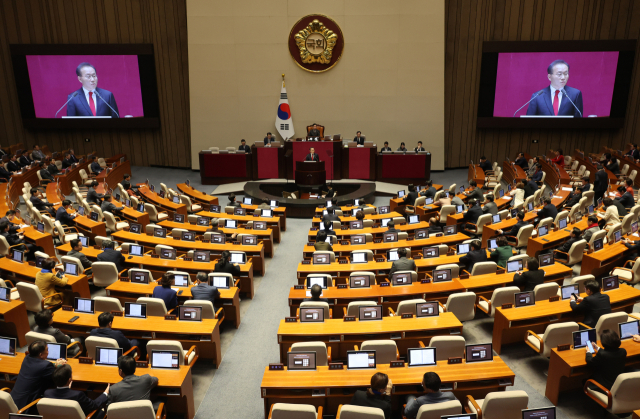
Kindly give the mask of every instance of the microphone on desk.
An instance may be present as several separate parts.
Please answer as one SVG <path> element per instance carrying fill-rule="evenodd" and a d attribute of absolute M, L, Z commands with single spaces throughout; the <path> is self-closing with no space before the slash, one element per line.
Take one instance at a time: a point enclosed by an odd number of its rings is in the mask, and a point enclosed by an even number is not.
<path fill-rule="evenodd" d="M 514 112 L 513 117 L 515 117 L 517 113 L 518 112 L 536 98 L 543 93 L 544 93 L 544 89 L 538 92 L 528 101 L 517 110 Z"/>
<path fill-rule="evenodd" d="M 565 89 L 563 88 L 561 91 L 565 96 L 571 102 L 575 109 L 579 112 L 581 117 L 582 117 L 582 112 L 580 112 L 580 111 L 575 104 L 570 98 Z"/>
<path fill-rule="evenodd" d="M 76 92 L 73 93 L 65 103 L 56 113 L 54 117 L 54 119 L 56 118 L 58 113 L 76 96 L 80 93 L 76 91 Z"/>

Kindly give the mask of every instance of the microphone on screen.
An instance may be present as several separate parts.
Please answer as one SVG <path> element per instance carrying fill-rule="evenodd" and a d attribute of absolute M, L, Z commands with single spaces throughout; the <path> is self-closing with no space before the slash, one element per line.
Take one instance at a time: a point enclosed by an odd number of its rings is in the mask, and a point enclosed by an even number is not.
<path fill-rule="evenodd" d="M 102 97 L 97 91 L 98 90 L 94 90 L 95 94 L 114 112 L 117 116 L 119 119 L 119 114 L 113 109 L 109 103 L 105 101 Z"/>
<path fill-rule="evenodd" d="M 535 95 L 515 112 L 514 111 L 513 117 L 523 108 L 536 98 L 543 93 L 544 93 L 544 89 L 535 94 Z"/>
<path fill-rule="evenodd" d="M 65 103 L 56 113 L 54 117 L 54 119 L 56 118 L 58 113 L 76 96 L 80 93 L 76 91 L 76 92 L 73 93 Z"/>
<path fill-rule="evenodd" d="M 577 107 L 573 101 L 571 99 L 564 88 L 561 91 L 568 100 L 569 98 L 569 100 L 577 111 L 579 112 L 581 117 L 582 117 L 582 113 Z"/>

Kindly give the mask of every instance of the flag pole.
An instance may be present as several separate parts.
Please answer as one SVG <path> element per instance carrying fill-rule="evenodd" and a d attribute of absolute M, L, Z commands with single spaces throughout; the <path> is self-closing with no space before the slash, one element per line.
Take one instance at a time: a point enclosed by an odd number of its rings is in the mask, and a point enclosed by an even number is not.
<path fill-rule="evenodd" d="M 285 77 L 285 75 L 283 72 L 282 77 L 283 81 L 282 83 L 282 87 L 285 87 L 285 79 L 284 81 Z"/>

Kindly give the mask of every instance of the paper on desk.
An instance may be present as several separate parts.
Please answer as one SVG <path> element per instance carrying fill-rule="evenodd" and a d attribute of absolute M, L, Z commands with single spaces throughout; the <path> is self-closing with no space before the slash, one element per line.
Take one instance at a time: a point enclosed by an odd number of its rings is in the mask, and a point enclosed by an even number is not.
<path fill-rule="evenodd" d="M 508 201 L 509 201 L 513 198 L 509 196 L 505 196 L 502 198 Z"/>
<path fill-rule="evenodd" d="M 306 291 L 306 296 L 309 297 L 311 297 L 311 291 L 309 290 Z M 323 292 L 322 292 L 320 296 L 323 296 Z"/>
<path fill-rule="evenodd" d="M 639 233 L 634 233 L 630 236 L 640 237 L 638 234 Z"/>
<path fill-rule="evenodd" d="M 613 196 L 611 197 L 615 196 L 615 193 L 611 192 L 610 191 L 609 196 Z"/>
<path fill-rule="evenodd" d="M 572 191 L 573 189 L 569 187 L 562 187 L 562 190 L 565 191 Z"/>
<path fill-rule="evenodd" d="M 564 198 L 561 196 L 560 196 L 553 195 L 553 198 L 562 199 Z"/>

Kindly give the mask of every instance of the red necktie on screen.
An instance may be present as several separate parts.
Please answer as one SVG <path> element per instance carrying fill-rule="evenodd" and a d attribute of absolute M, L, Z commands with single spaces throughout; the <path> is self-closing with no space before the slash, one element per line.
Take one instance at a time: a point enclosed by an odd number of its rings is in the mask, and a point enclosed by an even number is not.
<path fill-rule="evenodd" d="M 554 115 L 558 116 L 559 106 L 559 95 L 560 91 L 556 89 L 553 104 Z"/>
<path fill-rule="evenodd" d="M 96 117 L 96 110 L 94 101 L 92 96 L 93 94 L 93 92 L 89 92 L 89 103 L 91 111 L 94 117 L 95 115 Z M 554 108 L 556 111 L 556 116 L 557 114 L 557 108 L 554 104 Z M 557 98 L 557 91 L 556 93 L 556 100 Z"/>

